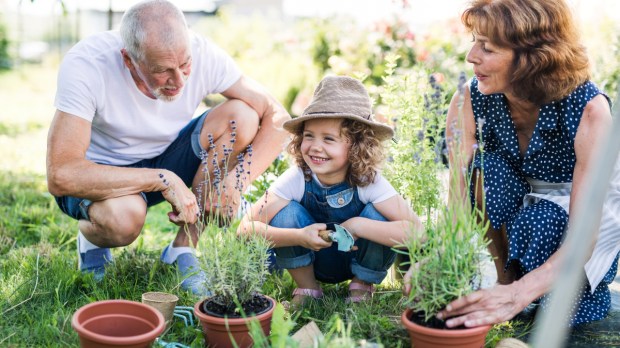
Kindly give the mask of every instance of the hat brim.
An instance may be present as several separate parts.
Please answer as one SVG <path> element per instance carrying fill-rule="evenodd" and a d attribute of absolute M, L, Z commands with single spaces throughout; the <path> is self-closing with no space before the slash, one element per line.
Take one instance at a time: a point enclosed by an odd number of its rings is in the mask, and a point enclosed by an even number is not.
<path fill-rule="evenodd" d="M 330 113 L 328 114 L 321 114 L 303 115 L 287 121 L 282 125 L 284 129 L 291 133 L 297 133 L 305 121 L 316 119 L 337 119 L 342 118 L 349 119 L 366 124 L 372 128 L 377 138 L 382 141 L 393 138 L 394 132 L 392 128 L 386 125 L 359 117 L 360 116 L 343 113 Z"/>

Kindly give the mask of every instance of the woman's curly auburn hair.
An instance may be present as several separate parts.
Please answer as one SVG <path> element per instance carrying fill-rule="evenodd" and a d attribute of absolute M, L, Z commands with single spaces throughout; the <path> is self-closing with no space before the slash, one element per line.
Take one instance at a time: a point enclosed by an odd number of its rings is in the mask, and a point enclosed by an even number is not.
<path fill-rule="evenodd" d="M 378 172 L 385 158 L 385 145 L 375 135 L 371 127 L 363 123 L 348 119 L 343 119 L 340 126 L 340 135 L 346 138 L 350 144 L 348 159 L 350 166 L 347 175 L 347 182 L 352 186 L 366 187 L 374 181 Z M 301 145 L 303 138 L 304 127 L 302 125 L 293 135 L 291 142 L 287 146 L 288 153 L 293 157 L 294 161 L 302 170 L 306 176 L 306 180 L 310 180 L 310 169 L 304 160 L 301 151 Z"/>
<path fill-rule="evenodd" d="M 585 47 L 579 41 L 579 34 L 570 9 L 563 0 L 474 0 L 461 16 L 461 20 L 467 29 L 475 33 L 488 36 L 490 41 L 498 46 L 512 49 L 515 55 L 513 63 L 512 81 L 513 93 L 518 97 L 538 105 L 559 100 L 570 94 L 577 87 L 590 79 L 589 63 Z"/>

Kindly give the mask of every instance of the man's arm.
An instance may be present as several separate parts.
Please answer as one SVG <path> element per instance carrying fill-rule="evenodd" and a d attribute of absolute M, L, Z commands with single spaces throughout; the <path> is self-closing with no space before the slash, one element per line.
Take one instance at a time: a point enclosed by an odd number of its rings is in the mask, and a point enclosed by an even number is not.
<path fill-rule="evenodd" d="M 230 99 L 239 99 L 246 103 L 256 111 L 260 119 L 260 128 L 252 144 L 254 154 L 252 161 L 250 176 L 248 184 L 258 177 L 262 173 L 266 170 L 273 161 L 281 152 L 288 135 L 282 128 L 282 124 L 291 118 L 283 106 L 260 85 L 248 77 L 242 76 L 239 80 L 221 94 Z"/>
<path fill-rule="evenodd" d="M 48 188 L 50 193 L 56 196 L 71 196 L 84 198 L 94 201 L 99 201 L 144 192 L 162 191 L 165 198 L 180 212 L 186 212 L 189 221 L 194 220 L 197 212 L 195 197 L 178 176 L 168 170 L 135 168 L 124 168 L 97 164 L 84 158 L 89 145 L 91 132 L 91 124 L 87 121 L 76 116 L 57 110 L 48 133 L 47 172 Z M 164 174 L 162 179 L 159 174 Z M 168 184 L 164 183 L 163 177 Z"/>

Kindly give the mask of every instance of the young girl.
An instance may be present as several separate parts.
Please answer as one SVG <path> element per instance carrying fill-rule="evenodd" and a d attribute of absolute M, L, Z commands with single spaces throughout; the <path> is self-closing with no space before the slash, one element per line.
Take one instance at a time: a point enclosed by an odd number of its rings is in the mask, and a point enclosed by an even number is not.
<path fill-rule="evenodd" d="M 273 243 L 277 266 L 288 270 L 297 285 L 293 293 L 292 304 L 300 305 L 306 297 L 320 298 L 323 294 L 318 281 L 332 283 L 350 280 L 348 302 L 359 302 L 371 297 L 374 290 L 373 284 L 380 284 L 395 259 L 395 252 L 390 248 L 402 242 L 409 233 L 423 231 L 422 224 L 404 200 L 378 171 L 384 157 L 383 141 L 393 137 L 393 129 L 372 120 L 371 101 L 365 88 L 359 81 L 348 77 L 326 77 L 317 86 L 311 103 L 300 116 L 285 123 L 283 127 L 294 136 L 287 149 L 297 164 L 287 170 L 259 200 L 243 219 L 238 229 L 239 233 L 261 233 Z M 327 224 L 338 224 L 350 232 L 356 242 L 351 252 L 338 251 L 336 243 L 326 242 L 318 233 L 327 229 Z"/>

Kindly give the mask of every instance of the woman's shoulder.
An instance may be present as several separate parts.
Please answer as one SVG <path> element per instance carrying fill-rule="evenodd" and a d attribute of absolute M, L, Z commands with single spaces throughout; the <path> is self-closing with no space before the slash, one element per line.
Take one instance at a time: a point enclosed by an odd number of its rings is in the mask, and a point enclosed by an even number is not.
<path fill-rule="evenodd" d="M 583 108 L 594 98 L 599 95 L 604 95 L 611 107 L 611 100 L 607 94 L 598 88 L 594 82 L 590 81 L 587 81 L 582 84 L 578 86 L 573 92 L 559 102 L 569 104 L 569 106 Z"/>
<path fill-rule="evenodd" d="M 580 85 L 570 94 L 561 100 L 547 105 L 560 114 L 560 119 L 563 119 L 563 123 L 573 138 L 575 137 L 579 126 L 585 113 L 592 108 L 603 109 L 608 107 L 611 111 L 611 99 L 591 81 L 587 81 Z M 605 98 L 597 98 L 599 95 Z M 608 101 L 605 104 L 604 100 Z"/>

